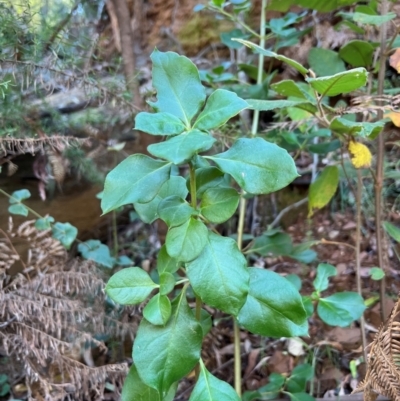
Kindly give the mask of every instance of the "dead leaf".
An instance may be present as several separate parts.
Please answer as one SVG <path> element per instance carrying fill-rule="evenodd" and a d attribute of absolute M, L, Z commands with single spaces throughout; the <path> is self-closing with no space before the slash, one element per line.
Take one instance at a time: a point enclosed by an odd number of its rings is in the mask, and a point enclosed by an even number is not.
<path fill-rule="evenodd" d="M 399 74 L 400 72 L 400 48 L 397 48 L 394 53 L 390 56 L 389 61 L 391 67 L 395 69 Z"/>
<path fill-rule="evenodd" d="M 392 112 L 386 113 L 384 115 L 385 118 L 389 118 L 396 127 L 400 127 L 400 112 L 390 111 Z"/>

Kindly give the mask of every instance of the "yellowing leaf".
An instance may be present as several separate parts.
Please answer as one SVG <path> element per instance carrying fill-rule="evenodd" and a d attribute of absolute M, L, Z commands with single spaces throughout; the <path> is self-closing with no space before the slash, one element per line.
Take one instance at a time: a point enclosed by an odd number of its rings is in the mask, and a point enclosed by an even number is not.
<path fill-rule="evenodd" d="M 320 209 L 329 203 L 335 193 L 338 186 L 339 180 L 339 169 L 335 166 L 327 166 L 315 181 L 311 184 L 309 192 L 309 213 L 308 217 L 311 217 L 315 209 Z"/>
<path fill-rule="evenodd" d="M 384 116 L 385 118 L 389 118 L 396 127 L 400 127 L 400 112 L 396 112 L 392 111 L 390 112 L 385 114 Z"/>
<path fill-rule="evenodd" d="M 391 67 L 395 69 L 400 75 L 400 48 L 397 48 L 394 53 L 390 56 L 389 61 Z"/>

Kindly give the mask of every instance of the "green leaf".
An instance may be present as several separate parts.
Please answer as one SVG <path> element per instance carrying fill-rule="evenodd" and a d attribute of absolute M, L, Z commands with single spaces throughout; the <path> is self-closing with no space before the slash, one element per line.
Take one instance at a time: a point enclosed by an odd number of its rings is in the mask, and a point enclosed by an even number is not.
<path fill-rule="evenodd" d="M 288 107 L 297 106 L 308 104 L 311 102 L 304 100 L 265 100 L 251 99 L 247 99 L 248 104 L 250 109 L 261 111 L 267 111 L 279 109 Z"/>
<path fill-rule="evenodd" d="M 160 395 L 158 391 L 146 385 L 141 379 L 138 373 L 135 365 L 132 365 L 126 378 L 123 387 L 121 397 L 121 401 L 161 401 Z"/>
<path fill-rule="evenodd" d="M 170 174 L 171 164 L 166 162 L 155 160 L 147 156 L 140 154 L 136 154 L 128 157 L 113 169 L 106 177 L 103 197 L 101 203 L 102 210 L 104 214 L 121 206 L 134 202 L 145 203 L 151 201 L 157 194 L 162 186 L 168 179 Z"/>
<path fill-rule="evenodd" d="M 153 113 L 141 112 L 136 116 L 135 121 L 135 129 L 154 135 L 161 135 L 163 136 L 174 135 L 182 133 L 186 128 L 182 121 L 177 117 L 169 113 L 164 112 L 158 113 Z"/>
<path fill-rule="evenodd" d="M 355 0 L 323 0 L 325 1 L 317 0 L 294 0 L 294 4 L 301 5 L 303 7 L 322 12 L 329 12 L 348 5 L 352 4 L 356 2 Z"/>
<path fill-rule="evenodd" d="M 229 185 L 229 179 L 226 179 L 230 176 L 224 174 L 221 170 L 215 167 L 204 167 L 196 169 L 196 179 L 197 197 L 201 197 L 206 190 L 210 188 L 221 187 L 225 187 Z"/>
<path fill-rule="evenodd" d="M 245 303 L 238 316 L 238 323 L 248 330 L 255 334 L 272 337 L 285 337 L 307 335 L 308 331 L 307 327 L 306 314 L 300 294 L 290 282 L 276 273 L 270 271 L 257 268 L 250 268 L 250 286 L 248 295 Z"/>
<path fill-rule="evenodd" d="M 206 244 L 208 232 L 207 227 L 201 222 L 193 218 L 190 218 L 183 224 L 179 226 L 171 228 L 168 232 L 166 238 L 166 249 L 169 255 L 179 261 L 188 262 L 196 258 L 202 251 Z"/>
<path fill-rule="evenodd" d="M 284 56 L 268 50 L 266 50 L 259 46 L 249 41 L 240 39 L 233 39 L 236 41 L 250 48 L 256 53 L 261 54 L 267 57 L 271 57 L 284 62 L 289 65 L 295 69 L 303 75 L 305 75 L 308 73 L 308 69 L 302 66 L 301 64 L 294 60 Z"/>
<path fill-rule="evenodd" d="M 308 61 L 311 69 L 315 72 L 317 76 L 323 77 L 339 73 L 346 71 L 346 67 L 343 61 L 339 56 L 337 52 L 328 49 L 320 48 L 315 48 L 310 49 L 308 56 Z"/>
<path fill-rule="evenodd" d="M 161 187 L 159 191 L 155 197 L 149 202 L 145 203 L 134 203 L 134 207 L 140 218 L 144 222 L 149 224 L 159 218 L 158 211 L 158 207 L 160 202 L 164 199 L 172 195 L 176 195 L 181 198 L 185 199 L 188 194 L 188 191 L 186 187 L 186 181 L 183 177 L 179 176 L 171 176 Z"/>
<path fill-rule="evenodd" d="M 394 239 L 396 242 L 400 242 L 400 230 L 398 227 L 387 221 L 385 221 L 381 224 L 383 224 L 383 227 L 390 237 Z"/>
<path fill-rule="evenodd" d="M 286 388 L 289 393 L 298 393 L 306 391 L 306 383 L 313 378 L 314 372 L 313 374 L 313 369 L 311 365 L 307 363 L 301 364 L 295 367 L 286 383 Z"/>
<path fill-rule="evenodd" d="M 205 107 L 196 120 L 193 127 L 202 130 L 207 130 L 218 127 L 226 123 L 229 119 L 233 117 L 243 110 L 248 107 L 248 103 L 236 95 L 236 93 L 222 89 L 218 89 L 212 93 L 207 100 Z"/>
<path fill-rule="evenodd" d="M 89 240 L 78 245 L 78 250 L 82 255 L 83 259 L 92 260 L 99 264 L 109 268 L 112 268 L 116 262 L 116 259 L 110 255 L 110 251 L 109 247 L 102 243 L 98 240 Z"/>
<path fill-rule="evenodd" d="M 290 274 L 286 276 L 285 275 L 285 279 L 287 279 L 299 292 L 302 286 L 302 282 L 300 278 L 297 274 Z"/>
<path fill-rule="evenodd" d="M 171 304 L 169 298 L 165 295 L 155 294 L 157 295 L 153 296 L 145 307 L 143 311 L 143 316 L 153 325 L 165 325 L 169 319 L 171 315 Z"/>
<path fill-rule="evenodd" d="M 338 117 L 331 122 L 330 127 L 331 130 L 339 134 L 343 134 L 356 136 L 367 137 L 375 138 L 382 130 L 386 122 L 387 121 L 381 120 L 373 123 L 367 122 L 354 122 L 342 117 Z"/>
<path fill-rule="evenodd" d="M 165 272 L 168 272 L 172 274 L 176 272 L 179 268 L 178 260 L 175 259 L 168 255 L 166 248 L 166 247 L 165 243 L 161 248 L 158 255 L 157 260 L 157 270 L 160 276 Z"/>
<path fill-rule="evenodd" d="M 272 89 L 280 95 L 282 96 L 289 97 L 294 97 L 306 100 L 308 100 L 307 96 L 306 94 L 298 84 L 292 80 L 284 80 L 277 83 L 275 83 L 271 85 L 271 89 Z M 292 103 L 291 106 L 293 106 Z"/>
<path fill-rule="evenodd" d="M 332 140 L 328 141 L 330 142 L 315 144 L 311 144 L 307 146 L 308 150 L 313 153 L 320 154 L 326 154 L 330 152 L 334 151 L 340 148 L 342 144 L 340 140 L 339 139 L 336 139 Z"/>
<path fill-rule="evenodd" d="M 319 316 L 324 322 L 332 326 L 347 327 L 355 320 L 360 318 L 366 308 L 362 297 L 358 293 L 352 292 L 340 292 L 325 298 L 320 298 L 318 303 L 317 310 Z"/>
<path fill-rule="evenodd" d="M 265 194 L 274 192 L 286 186 L 298 176 L 294 162 L 291 156 L 283 149 L 272 143 L 266 141 L 260 138 L 241 138 L 235 142 L 233 146 L 225 152 L 211 156 L 203 156 L 206 158 L 213 160 L 223 172 L 230 174 L 244 191 L 254 194 Z"/>
<path fill-rule="evenodd" d="M 192 119 L 199 111 L 204 103 L 206 96 L 205 89 L 201 83 L 198 71 L 195 65 L 187 58 L 172 52 L 163 53 L 155 49 L 152 54 L 151 57 L 153 63 L 152 78 L 153 85 L 157 91 L 157 102 L 148 103 L 159 112 L 167 112 L 177 117 L 184 122 L 184 124 L 189 128 Z"/>
<path fill-rule="evenodd" d="M 189 400 L 190 401 L 240 401 L 239 397 L 235 390 L 227 383 L 219 379 L 214 376 L 206 369 L 202 360 L 200 360 L 200 374 Z"/>
<path fill-rule="evenodd" d="M 307 393 L 303 392 L 299 392 L 297 393 L 288 393 L 289 396 L 291 401 L 316 401 L 314 400 L 316 399 Z"/>
<path fill-rule="evenodd" d="M 67 222 L 68 223 L 64 223 L 56 222 L 52 227 L 52 237 L 60 241 L 63 246 L 68 250 L 77 237 L 78 231 L 76 227 Z"/>
<path fill-rule="evenodd" d="M 381 280 L 384 276 L 385 278 L 385 273 L 382 268 L 374 267 L 370 269 L 370 273 L 371 279 L 376 280 Z"/>
<path fill-rule="evenodd" d="M 174 275 L 167 271 L 165 271 L 160 274 L 160 294 L 162 295 L 166 295 L 172 291 L 174 289 L 176 281 Z"/>
<path fill-rule="evenodd" d="M 211 232 L 209 232 L 206 244 L 201 254 L 194 260 L 186 265 L 186 269 L 187 275 L 195 293 L 207 304 L 217 308 L 229 314 L 236 315 L 245 302 L 248 289 L 249 274 L 247 268 L 247 261 L 237 247 L 236 243 L 233 239 L 220 236 Z"/>
<path fill-rule="evenodd" d="M 211 222 L 217 224 L 227 221 L 235 212 L 238 206 L 240 197 L 236 190 L 232 188 L 210 188 L 203 193 L 200 206 L 202 215 Z"/>
<path fill-rule="evenodd" d="M 12 214 L 17 215 L 28 216 L 29 211 L 25 205 L 18 203 L 17 204 L 13 204 L 8 207 L 8 212 Z"/>
<path fill-rule="evenodd" d="M 199 360 L 202 340 L 202 328 L 195 318 L 187 303 L 186 298 L 185 291 L 183 291 L 172 303 L 172 311 L 171 318 L 165 326 L 153 326 L 144 319 L 140 323 L 134 344 L 133 354 L 134 360 L 141 378 L 148 386 L 157 389 L 163 396 L 173 383 L 179 380 L 190 372 Z"/>
<path fill-rule="evenodd" d="M 339 51 L 339 55 L 342 59 L 353 67 L 368 67 L 372 65 L 373 59 L 373 55 L 375 48 L 369 42 L 358 40 L 353 40 L 344 45 Z"/>
<path fill-rule="evenodd" d="M 208 134 L 195 129 L 181 134 L 161 143 L 151 144 L 148 148 L 149 153 L 157 157 L 159 157 L 169 161 L 177 165 L 187 162 L 196 154 L 209 150 L 216 140 Z"/>
<path fill-rule="evenodd" d="M 327 166 L 317 178 L 310 186 L 309 193 L 309 203 L 308 201 L 309 217 L 314 213 L 315 209 L 320 209 L 327 205 L 333 197 L 336 192 L 337 188 L 339 184 L 339 169 L 335 166 Z"/>
<path fill-rule="evenodd" d="M 357 68 L 340 73 L 330 76 L 315 78 L 306 77 L 306 81 L 319 93 L 323 96 L 335 96 L 341 94 L 348 93 L 357 89 L 365 85 L 367 81 L 368 73 L 364 68 Z"/>
<path fill-rule="evenodd" d="M 138 267 L 131 267 L 129 268 L 125 268 L 119 271 L 111 277 L 106 286 L 105 290 L 108 296 L 117 303 L 124 305 L 132 305 L 137 304 L 145 300 L 150 294 L 153 289 L 158 288 L 158 286 L 150 277 L 146 271 Z"/>
<path fill-rule="evenodd" d="M 220 34 L 221 42 L 227 46 L 232 49 L 238 49 L 242 48 L 243 45 L 237 42 L 232 40 L 234 38 L 246 39 L 250 36 L 249 35 L 244 33 L 239 29 L 234 29 L 228 32 L 224 32 Z"/>
<path fill-rule="evenodd" d="M 14 191 L 11 195 L 12 198 L 9 199 L 9 203 L 12 204 L 16 204 L 21 202 L 22 201 L 31 197 L 31 194 L 29 190 L 25 189 L 21 189 L 21 190 Z"/>
<path fill-rule="evenodd" d="M 211 315 L 206 311 L 207 310 L 201 309 L 200 323 L 202 327 L 203 334 L 203 338 L 208 334 L 212 327 L 212 319 Z"/>
<path fill-rule="evenodd" d="M 197 211 L 187 202 L 183 199 L 178 196 L 173 195 L 164 199 L 159 203 L 158 210 L 158 215 L 169 227 L 173 227 L 181 225 L 188 221 L 193 214 Z"/>
<path fill-rule="evenodd" d="M 304 307 L 306 311 L 307 317 L 308 318 L 312 316 L 314 312 L 314 306 L 311 297 L 307 296 L 303 296 L 302 298 Z"/>
<path fill-rule="evenodd" d="M 390 12 L 384 15 L 372 15 L 360 12 L 356 12 L 350 13 L 342 12 L 338 14 L 340 15 L 351 19 L 355 22 L 362 24 L 366 24 L 370 25 L 379 26 L 396 18 L 396 14 L 394 12 Z"/>
<path fill-rule="evenodd" d="M 51 228 L 51 224 L 55 221 L 53 217 L 51 216 L 45 216 L 47 217 L 37 219 L 35 223 L 35 228 L 38 230 L 46 230 Z"/>
<path fill-rule="evenodd" d="M 325 263 L 320 263 L 317 268 L 317 274 L 315 280 L 313 281 L 313 285 L 316 291 L 321 292 L 327 289 L 329 285 L 329 277 L 336 276 L 337 274 L 337 269 L 333 266 L 329 264 Z"/>
<path fill-rule="evenodd" d="M 262 256 L 267 256 L 270 254 L 278 256 L 281 255 L 287 255 L 291 253 L 293 249 L 293 246 L 291 238 L 288 234 L 279 232 L 272 235 L 263 235 L 255 238 L 254 242 L 248 252 L 253 252 L 258 254 Z"/>

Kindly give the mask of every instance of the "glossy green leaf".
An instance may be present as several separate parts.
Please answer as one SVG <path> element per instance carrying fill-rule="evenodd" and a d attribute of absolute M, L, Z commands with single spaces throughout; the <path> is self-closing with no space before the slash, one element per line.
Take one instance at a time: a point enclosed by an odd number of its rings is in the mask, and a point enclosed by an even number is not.
<path fill-rule="evenodd" d="M 171 315 L 171 303 L 168 297 L 165 295 L 156 294 L 156 295 L 152 297 L 143 310 L 143 315 L 145 319 L 153 325 L 165 325 L 169 319 Z"/>
<path fill-rule="evenodd" d="M 267 256 L 270 254 L 278 256 L 281 255 L 287 255 L 291 253 L 293 249 L 293 246 L 291 238 L 287 233 L 278 232 L 272 235 L 263 235 L 255 238 L 254 242 L 248 252 L 253 252 L 258 254 L 262 256 Z"/>
<path fill-rule="evenodd" d="M 56 222 L 52 227 L 52 237 L 60 241 L 63 246 L 68 250 L 77 237 L 78 231 L 76 227 L 67 222 L 68 223 L 64 223 Z"/>
<path fill-rule="evenodd" d="M 14 204 L 13 204 L 8 207 L 8 212 L 11 214 L 17 215 L 28 216 L 29 212 L 26 206 L 22 204 L 18 203 Z"/>
<path fill-rule="evenodd" d="M 368 67 L 372 65 L 373 59 L 374 48 L 369 42 L 358 40 L 354 40 L 349 42 L 342 46 L 339 52 L 339 55 L 342 59 L 353 67 Z"/>
<path fill-rule="evenodd" d="M 211 156 L 203 156 L 215 162 L 222 171 L 229 174 L 234 178 L 241 188 L 252 194 L 265 194 L 274 192 L 286 186 L 298 176 L 294 161 L 287 151 L 272 143 L 266 141 L 260 138 L 241 138 L 235 142 L 233 146 L 225 152 Z"/>
<path fill-rule="evenodd" d="M 346 71 L 346 67 L 343 61 L 339 56 L 338 53 L 329 49 L 315 47 L 310 49 L 308 56 L 308 62 L 312 70 L 320 77 L 332 75 Z"/>
<path fill-rule="evenodd" d="M 188 192 L 186 186 L 186 182 L 184 178 L 180 176 L 171 176 L 161 187 L 159 191 L 155 197 L 149 202 L 145 203 L 134 203 L 134 207 L 140 218 L 144 222 L 149 224 L 159 218 L 158 212 L 158 208 L 160 201 L 172 195 L 176 195 L 183 199 L 187 198 Z"/>
<path fill-rule="evenodd" d="M 400 228 L 387 221 L 385 221 L 382 223 L 383 227 L 390 237 L 394 239 L 396 242 L 400 242 Z"/>
<path fill-rule="evenodd" d="M 329 285 L 329 277 L 336 276 L 337 274 L 337 269 L 333 266 L 329 264 L 325 263 L 320 263 L 317 268 L 317 273 L 316 277 L 313 282 L 313 285 L 316 291 L 321 292 L 327 289 Z"/>
<path fill-rule="evenodd" d="M 171 228 L 168 232 L 166 238 L 166 250 L 171 257 L 183 262 L 188 262 L 196 258 L 202 251 L 206 243 L 208 236 L 208 231 L 206 226 L 201 222 L 193 218 L 191 218 L 183 224 L 179 226 Z"/>
<path fill-rule="evenodd" d="M 157 261 L 157 270 L 160 275 L 166 272 L 173 274 L 174 273 L 179 269 L 179 265 L 178 260 L 175 259 L 170 256 L 167 252 L 166 245 L 164 244 L 161 248 L 158 254 Z"/>
<path fill-rule="evenodd" d="M 377 26 L 379 26 L 396 18 L 396 14 L 394 12 L 390 12 L 384 15 L 371 15 L 366 13 L 360 12 L 355 12 L 351 13 L 341 12 L 340 15 L 351 19 L 355 22 L 362 24 L 372 25 Z"/>
<path fill-rule="evenodd" d="M 186 128 L 182 121 L 177 117 L 169 113 L 164 112 L 157 113 L 153 113 L 141 112 L 136 116 L 135 121 L 135 129 L 154 135 L 161 135 L 163 136 L 174 135 L 182 133 Z"/>
<path fill-rule="evenodd" d="M 194 260 L 186 265 L 186 269 L 187 275 L 195 293 L 207 304 L 217 308 L 229 314 L 237 315 L 240 309 L 245 302 L 248 289 L 249 273 L 246 267 L 247 263 L 245 258 L 239 250 L 236 243 L 233 239 L 225 237 L 209 232 L 205 247 L 200 255 Z"/>
<path fill-rule="evenodd" d="M 290 282 L 276 273 L 267 270 L 256 268 L 250 268 L 250 283 L 249 292 L 245 303 L 238 316 L 238 323 L 253 333 L 270 337 L 286 337 L 307 335 L 308 331 L 305 311 L 300 294 Z"/>
<path fill-rule="evenodd" d="M 80 252 L 83 258 L 88 260 L 92 260 L 98 264 L 105 266 L 105 267 L 112 268 L 116 262 L 115 258 L 111 256 L 109 247 L 102 243 L 98 240 L 89 240 L 78 244 L 78 252 Z"/>
<path fill-rule="evenodd" d="M 310 104 L 310 102 L 306 100 L 265 100 L 251 99 L 247 99 L 248 104 L 250 109 L 261 111 L 267 111 L 296 106 L 300 106 L 306 104 Z"/>
<path fill-rule="evenodd" d="M 256 53 L 264 55 L 266 57 L 271 57 L 284 62 L 289 65 L 295 69 L 303 75 L 307 74 L 309 70 L 296 61 L 287 57 L 268 50 L 266 50 L 259 46 L 249 41 L 240 39 L 236 39 L 234 40 L 240 43 L 241 43 L 250 48 Z"/>
<path fill-rule="evenodd" d="M 299 292 L 302 286 L 302 282 L 300 278 L 297 274 L 289 274 L 284 278 L 287 279 Z"/>
<path fill-rule="evenodd" d="M 141 379 L 138 373 L 135 365 L 132 365 L 126 378 L 123 387 L 121 397 L 121 401 L 173 401 L 176 391 L 177 385 L 173 384 L 165 397 L 161 398 L 160 393 L 156 390 L 146 385 Z"/>
<path fill-rule="evenodd" d="M 347 327 L 355 320 L 360 318 L 366 308 L 362 297 L 358 293 L 352 292 L 339 292 L 341 293 L 336 293 L 326 298 L 320 298 L 318 302 L 317 311 L 320 318 L 326 323 L 332 326 Z"/>
<path fill-rule="evenodd" d="M 151 59 L 153 64 L 152 75 L 152 79 L 153 85 L 157 91 L 157 101 L 148 103 L 158 111 L 169 113 L 181 119 L 188 128 L 192 119 L 199 111 L 204 103 L 206 96 L 205 89 L 201 83 L 198 71 L 195 65 L 187 58 L 172 52 L 163 53 L 155 49 L 151 55 Z"/>
<path fill-rule="evenodd" d="M 136 154 L 128 157 L 114 168 L 106 177 L 103 197 L 101 203 L 103 214 L 108 212 L 126 204 L 138 202 L 143 203 L 151 201 L 157 194 L 162 186 L 168 179 L 170 174 L 171 164 L 166 162 L 155 160 L 147 156 L 140 154 Z"/>
<path fill-rule="evenodd" d="M 160 294 L 162 295 L 166 295 L 172 291 L 174 289 L 176 281 L 174 275 L 167 271 L 165 271 L 160 274 Z"/>
<path fill-rule="evenodd" d="M 29 190 L 26 189 L 23 189 L 15 191 L 11 194 L 11 198 L 9 198 L 9 203 L 12 204 L 16 204 L 31 197 L 31 194 Z"/>
<path fill-rule="evenodd" d="M 384 276 L 385 278 L 385 273 L 383 269 L 376 267 L 372 267 L 370 271 L 370 275 L 371 279 L 376 280 L 381 280 Z"/>
<path fill-rule="evenodd" d="M 234 38 L 246 39 L 250 36 L 249 35 L 244 33 L 239 29 L 234 29 L 228 32 L 224 32 L 220 34 L 221 42 L 227 46 L 232 49 L 238 49 L 242 48 L 243 45 L 237 42 L 232 40 Z"/>
<path fill-rule="evenodd" d="M 314 312 L 314 307 L 313 300 L 308 296 L 303 296 L 302 298 L 304 307 L 306 311 L 307 317 L 308 318 L 312 316 Z"/>
<path fill-rule="evenodd" d="M 243 110 L 248 107 L 248 103 L 236 95 L 236 93 L 228 91 L 224 89 L 218 89 L 212 93 L 207 100 L 205 107 L 196 120 L 193 127 L 202 130 L 207 130 L 218 127 L 226 123 L 229 119 L 233 117 Z"/>
<path fill-rule="evenodd" d="M 291 374 L 286 383 L 286 390 L 290 393 L 296 393 L 305 392 L 306 388 L 306 383 L 312 379 L 314 375 L 312 366 L 308 363 L 304 363 L 296 366 L 292 371 Z"/>
<path fill-rule="evenodd" d="M 238 206 L 240 197 L 237 191 L 232 188 L 208 188 L 202 196 L 200 206 L 201 214 L 209 221 L 216 224 L 222 223 L 228 220 L 235 212 Z"/>
<path fill-rule="evenodd" d="M 300 5 L 303 7 L 322 12 L 329 12 L 348 5 L 352 4 L 356 2 L 355 0 L 325 0 L 323 1 L 319 0 L 292 0 L 292 3 Z"/>
<path fill-rule="evenodd" d="M 202 327 L 203 335 L 204 338 L 210 331 L 212 327 L 212 319 L 211 315 L 206 311 L 207 310 L 201 309 L 200 323 Z"/>
<path fill-rule="evenodd" d="M 195 318 L 187 303 L 184 290 L 172 303 L 172 312 L 169 322 L 164 326 L 156 326 L 152 325 L 144 319 L 140 323 L 134 344 L 133 355 L 134 360 L 141 378 L 147 385 L 158 390 L 163 396 L 173 383 L 179 380 L 190 372 L 200 359 L 200 353 L 203 334 L 201 326 Z"/>
<path fill-rule="evenodd" d="M 315 78 L 306 77 L 306 81 L 319 93 L 323 96 L 335 96 L 341 94 L 348 93 L 355 90 L 360 88 L 367 83 L 368 73 L 364 68 L 357 68 L 350 70 L 330 76 Z"/>
<path fill-rule="evenodd" d="M 204 167 L 196 169 L 196 179 L 197 197 L 201 197 L 206 190 L 210 188 L 221 187 L 221 186 L 225 187 L 229 185 L 229 179 L 226 179 L 230 176 L 225 175 L 221 170 L 215 167 Z"/>
<path fill-rule="evenodd" d="M 45 216 L 47 217 L 37 219 L 35 223 L 35 228 L 38 230 L 46 230 L 51 228 L 51 224 L 55 221 L 53 217 L 51 216 Z"/>
<path fill-rule="evenodd" d="M 105 288 L 105 290 L 108 296 L 117 303 L 124 305 L 132 305 L 137 304 L 145 300 L 150 294 L 153 289 L 158 288 L 158 286 L 150 277 L 146 271 L 138 267 L 131 267 L 129 268 L 125 268 L 119 271 L 110 278 Z"/>
<path fill-rule="evenodd" d="M 298 84 L 292 80 L 284 80 L 279 82 L 278 82 L 271 85 L 271 89 L 272 89 L 276 92 L 282 96 L 289 97 L 295 97 L 301 99 L 308 100 L 307 96 L 306 94 Z"/>
<path fill-rule="evenodd" d="M 386 122 L 382 120 L 371 123 L 372 122 L 354 122 L 342 117 L 338 117 L 331 122 L 330 129 L 335 132 L 339 134 L 343 134 L 357 136 L 375 138 L 382 130 Z"/>
<path fill-rule="evenodd" d="M 181 134 L 161 143 L 151 144 L 148 148 L 149 153 L 157 157 L 162 158 L 178 165 L 188 161 L 196 154 L 209 150 L 215 142 L 214 138 L 208 134 L 195 129 Z"/>
<path fill-rule="evenodd" d="M 189 400 L 190 401 L 240 401 L 239 397 L 235 390 L 227 383 L 217 378 L 210 373 L 206 368 L 202 360 L 200 360 L 200 374 Z"/>
<path fill-rule="evenodd" d="M 170 227 L 178 226 L 184 224 L 196 212 L 194 208 L 187 202 L 183 199 L 178 196 L 173 195 L 164 199 L 159 203 L 158 210 L 158 214 L 161 219 Z"/>
<path fill-rule="evenodd" d="M 337 166 L 327 166 L 317 178 L 310 186 L 309 193 L 309 203 L 308 201 L 309 217 L 314 213 L 314 211 L 322 208 L 328 204 L 335 194 L 339 184 L 339 170 Z"/>

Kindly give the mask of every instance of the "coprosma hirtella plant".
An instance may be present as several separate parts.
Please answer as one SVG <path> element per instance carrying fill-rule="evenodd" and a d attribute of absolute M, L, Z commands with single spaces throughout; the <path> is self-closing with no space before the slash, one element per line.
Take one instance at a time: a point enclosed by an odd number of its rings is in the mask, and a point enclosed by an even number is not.
<path fill-rule="evenodd" d="M 133 347 L 133 363 L 123 389 L 123 400 L 172 400 L 179 380 L 196 368 L 197 380 L 189 400 L 240 400 L 239 396 L 231 386 L 213 376 L 206 368 L 200 356 L 202 341 L 211 326 L 211 316 L 202 308 L 203 303 L 232 316 L 239 327 L 263 336 L 284 337 L 306 335 L 308 331 L 306 314 L 300 294 L 290 282 L 274 272 L 247 266 L 247 261 L 232 238 L 222 236 L 212 227 L 228 220 L 235 214 L 241 197 L 247 194 L 266 194 L 285 187 L 297 176 L 295 163 L 287 151 L 259 137 L 238 139 L 226 152 L 211 154 L 214 141 L 212 130 L 221 126 L 250 105 L 234 93 L 220 88 L 207 96 L 195 65 L 187 58 L 171 52 L 163 53 L 155 49 L 151 57 L 153 64 L 152 77 L 158 100 L 150 103 L 155 113 L 141 112 L 136 117 L 134 128 L 152 135 L 164 136 L 167 140 L 149 146 L 148 151 L 154 158 L 141 154 L 132 154 L 107 174 L 101 206 L 105 214 L 123 205 L 133 204 L 142 221 L 149 223 L 161 218 L 168 227 L 165 243 L 159 251 L 157 261 L 158 283 L 152 280 L 147 272 L 138 267 L 124 268 L 112 276 L 106 287 L 107 295 L 119 304 L 139 304 L 152 295 L 145 308 Z M 187 292 L 190 285 L 196 297 L 195 310 L 188 305 Z M 185 178 L 179 174 L 180 166 L 188 166 L 189 176 Z M 170 297 L 172 292 L 178 293 L 171 302 Z"/>

